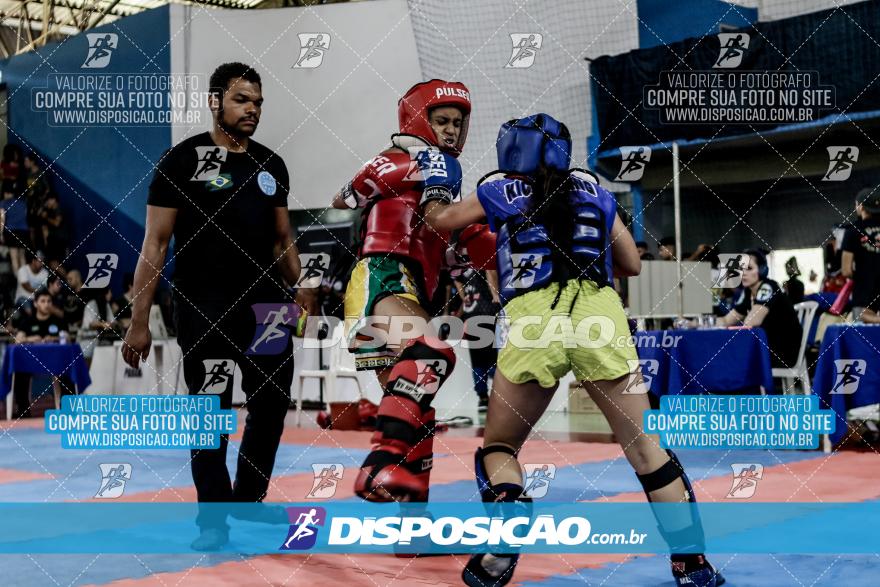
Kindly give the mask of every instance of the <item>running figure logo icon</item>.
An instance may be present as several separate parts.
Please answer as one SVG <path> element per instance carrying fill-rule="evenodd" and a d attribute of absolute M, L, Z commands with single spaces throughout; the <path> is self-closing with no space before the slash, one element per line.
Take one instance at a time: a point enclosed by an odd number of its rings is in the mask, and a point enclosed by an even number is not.
<path fill-rule="evenodd" d="M 194 174 L 191 178 L 191 181 L 207 181 L 216 179 L 220 174 L 222 163 L 226 161 L 228 153 L 226 147 L 214 146 L 201 146 L 195 147 L 197 158 L 197 162 Z"/>
<path fill-rule="evenodd" d="M 659 362 L 655 359 L 628 359 L 627 362 L 630 372 L 626 386 L 621 394 L 644 394 L 649 391 L 654 377 L 659 372 Z M 644 386 L 640 387 L 638 384 L 640 380 L 644 382 Z M 638 377 L 641 372 L 641 379 Z"/>
<path fill-rule="evenodd" d="M 529 254 L 511 254 L 511 259 L 513 270 L 508 286 L 516 289 L 529 287 L 533 284 L 544 258 L 537 254 L 531 253 Z"/>
<path fill-rule="evenodd" d="M 114 253 L 93 253 L 86 255 L 88 266 L 88 271 L 82 287 L 84 289 L 89 289 L 93 288 L 98 289 L 109 286 L 112 275 L 118 264 L 118 255 Z"/>
<path fill-rule="evenodd" d="M 326 521 L 326 510 L 321 507 L 310 508 L 306 507 L 287 507 L 287 513 L 290 524 L 286 540 L 279 548 L 279 550 L 306 550 L 312 548 L 317 541 L 319 526 L 324 526 Z"/>
<path fill-rule="evenodd" d="M 731 488 L 726 498 L 731 499 L 747 499 L 752 497 L 755 493 L 757 487 L 758 481 L 763 478 L 763 465 L 754 463 L 735 463 L 731 465 L 733 475 Z"/>
<path fill-rule="evenodd" d="M 541 49 L 543 39 L 543 35 L 539 33 L 511 33 L 510 37 L 512 44 L 512 50 L 510 58 L 504 68 L 530 68 L 534 63 L 537 52 Z"/>
<path fill-rule="evenodd" d="M 750 41 L 750 36 L 745 33 L 720 33 L 717 35 L 720 46 L 719 57 L 711 68 L 736 68 L 741 64 L 744 53 L 748 49 Z"/>
<path fill-rule="evenodd" d="M 626 147 L 620 147 L 622 161 L 620 170 L 618 174 L 615 178 L 615 181 L 628 182 L 635 182 L 640 180 L 644 173 L 646 165 L 650 160 L 652 152 L 651 146 L 628 146 Z"/>
<path fill-rule="evenodd" d="M 344 466 L 340 463 L 317 463 L 312 465 L 315 476 L 311 491 L 306 495 L 306 499 L 329 499 L 335 495 L 338 484 L 342 479 L 344 474 Z"/>
<path fill-rule="evenodd" d="M 867 364 L 864 359 L 838 359 L 834 361 L 836 374 L 836 380 L 829 394 L 847 395 L 855 393 L 857 390 L 862 376 L 866 374 Z"/>
<path fill-rule="evenodd" d="M 231 359 L 207 359 L 202 362 L 205 370 L 205 377 L 198 393 L 204 395 L 218 395 L 226 392 L 233 380 L 233 374 L 235 366 L 235 362 Z"/>
<path fill-rule="evenodd" d="M 291 303 L 274 304 L 270 303 L 258 303 L 251 305 L 256 318 L 256 330 L 254 338 L 246 353 L 248 355 L 274 355 L 282 353 L 287 349 L 291 335 L 295 330 L 300 316 L 299 307 Z"/>
<path fill-rule="evenodd" d="M 329 50 L 331 39 L 331 35 L 327 33 L 299 33 L 298 36 L 300 43 L 300 51 L 299 56 L 292 68 L 310 69 L 317 68 L 322 64 L 325 52 Z"/>
<path fill-rule="evenodd" d="M 556 475 L 556 465 L 549 463 L 543 463 L 539 464 L 523 464 L 525 472 L 524 491 L 529 497 L 536 499 L 545 497 L 549 489 L 550 481 L 554 480 Z"/>
<path fill-rule="evenodd" d="M 854 164 L 858 161 L 859 153 L 859 148 L 855 146 L 830 146 L 826 148 L 829 156 L 829 165 L 826 174 L 823 176 L 822 181 L 845 181 L 850 177 Z"/>
<path fill-rule="evenodd" d="M 739 287 L 742 281 L 742 273 L 747 267 L 749 259 L 747 255 L 741 254 L 733 254 L 731 255 L 719 255 L 720 264 L 715 281 L 714 279 L 713 288 L 724 288 L 731 289 Z"/>
<path fill-rule="evenodd" d="M 329 268 L 330 262 L 330 255 L 325 253 L 303 253 L 299 255 L 301 270 L 300 278 L 296 285 L 297 288 L 314 288 L 319 287 L 322 283 L 323 277 Z"/>
<path fill-rule="evenodd" d="M 131 479 L 132 464 L 123 463 L 103 463 L 99 465 L 101 473 L 101 483 L 98 491 L 94 497 L 101 499 L 114 499 L 122 496 L 124 492 L 126 482 Z"/>
<path fill-rule="evenodd" d="M 87 33 L 88 51 L 85 60 L 81 66 L 82 69 L 100 69 L 108 66 L 114 52 L 118 47 L 118 35 L 114 33 Z"/>
<path fill-rule="evenodd" d="M 425 395 L 434 395 L 438 390 L 441 382 L 445 376 L 448 368 L 448 362 L 443 359 L 415 359 L 414 361 L 417 371 L 414 375 L 415 382 L 409 380 L 401 376 L 395 382 L 394 387 L 394 391 L 411 395 L 417 402 Z"/>

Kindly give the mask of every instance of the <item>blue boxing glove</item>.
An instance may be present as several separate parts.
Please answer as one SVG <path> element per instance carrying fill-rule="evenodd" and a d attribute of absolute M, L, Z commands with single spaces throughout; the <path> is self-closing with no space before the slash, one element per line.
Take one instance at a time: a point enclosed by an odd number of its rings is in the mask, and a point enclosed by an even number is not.
<path fill-rule="evenodd" d="M 422 177 L 424 186 L 420 204 L 423 205 L 430 201 L 438 200 L 448 204 L 459 199 L 462 181 L 462 174 L 460 164 L 456 158 L 434 147 L 430 147 L 421 150 L 416 154 L 415 159 Z"/>

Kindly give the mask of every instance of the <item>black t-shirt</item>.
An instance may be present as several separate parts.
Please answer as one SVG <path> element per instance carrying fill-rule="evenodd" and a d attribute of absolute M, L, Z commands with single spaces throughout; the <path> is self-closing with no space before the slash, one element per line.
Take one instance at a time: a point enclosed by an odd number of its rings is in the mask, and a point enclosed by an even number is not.
<path fill-rule="evenodd" d="M 67 325 L 63 320 L 51 315 L 45 320 L 39 320 L 36 316 L 36 311 L 33 316 L 29 316 L 25 315 L 20 322 L 18 328 L 23 331 L 28 337 L 37 335 L 42 337 L 51 336 L 57 337 L 63 331 L 67 331 Z"/>
<path fill-rule="evenodd" d="M 793 366 L 796 361 L 802 337 L 802 329 L 792 303 L 776 282 L 768 279 L 763 281 L 758 287 L 753 301 L 749 288 L 743 288 L 735 302 L 734 310 L 744 317 L 749 313 L 753 304 L 767 306 L 768 313 L 761 325 L 766 333 L 771 354 L 771 361 L 774 366 Z"/>
<path fill-rule="evenodd" d="M 283 159 L 264 146 L 250 139 L 246 153 L 235 153 L 215 145 L 209 133 L 205 132 L 184 141 L 167 151 L 160 161 L 149 189 L 148 205 L 178 209 L 174 230 L 175 246 L 174 282 L 179 294 L 193 301 L 235 301 L 244 295 L 246 299 L 265 298 L 267 302 L 285 298 L 284 284 L 274 256 L 276 208 L 288 209 L 289 177 Z"/>
<path fill-rule="evenodd" d="M 880 218 L 857 219 L 850 228 L 849 226 L 845 231 L 841 250 L 853 253 L 854 257 L 854 267 L 852 305 L 858 307 L 870 307 L 874 309 L 880 309 Z"/>

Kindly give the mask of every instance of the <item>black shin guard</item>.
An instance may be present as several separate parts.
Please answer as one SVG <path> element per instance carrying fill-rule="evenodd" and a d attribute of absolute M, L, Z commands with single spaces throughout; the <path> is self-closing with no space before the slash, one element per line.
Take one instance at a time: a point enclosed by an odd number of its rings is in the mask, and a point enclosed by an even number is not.
<path fill-rule="evenodd" d="M 697 507 L 694 492 L 686 473 L 672 450 L 667 450 L 670 460 L 653 472 L 637 476 L 652 506 L 659 530 L 674 556 L 681 553 L 694 554 L 702 554 L 706 548 L 702 524 Z M 686 507 L 679 504 L 666 505 L 651 499 L 651 492 L 662 489 L 681 478 L 685 491 L 681 500 L 688 502 Z"/>
<path fill-rule="evenodd" d="M 506 446 L 496 446 L 477 449 L 475 456 L 475 469 L 478 488 L 482 499 L 490 516 L 500 515 L 503 504 L 516 504 L 517 509 L 522 508 L 523 514 L 530 518 L 532 513 L 531 499 L 523 494 L 523 486 L 511 483 L 492 484 L 483 459 L 485 455 L 500 451 L 516 458 L 516 451 Z M 473 554 L 462 574 L 462 580 L 470 587 L 503 587 L 511 580 L 519 558 L 519 554 L 511 553 Z M 495 558 L 490 565 L 483 561 L 488 556 Z"/>

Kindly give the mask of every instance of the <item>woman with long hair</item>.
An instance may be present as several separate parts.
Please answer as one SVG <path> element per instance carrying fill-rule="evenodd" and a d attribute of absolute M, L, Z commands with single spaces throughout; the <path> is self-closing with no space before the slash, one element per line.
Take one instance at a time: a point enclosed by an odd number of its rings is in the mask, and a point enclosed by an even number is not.
<path fill-rule="evenodd" d="M 673 452 L 660 448 L 658 436 L 645 434 L 641 425 L 643 414 L 650 406 L 638 368 L 637 356 L 620 300 L 613 288 L 613 276 L 638 276 L 641 266 L 636 244 L 617 213 L 616 199 L 589 172 L 570 168 L 571 137 L 565 125 L 542 113 L 503 124 L 496 143 L 500 170 L 482 178 L 475 193 L 457 203 L 432 206 L 425 221 L 437 230 L 455 230 L 486 218 L 496 238 L 497 269 L 509 336 L 501 349 L 488 410 L 483 446 L 475 455 L 478 488 L 483 502 L 518 502 L 525 508 L 531 500 L 524 492 L 522 470 L 516 455 L 547 407 L 561 379 L 571 370 L 605 415 L 650 502 L 683 502 L 682 515 L 657 517 L 658 528 L 672 549 L 672 572 L 678 586 L 715 587 L 725 581 L 703 556 L 702 527 L 696 510 L 693 490 L 683 469 Z M 471 587 L 500 587 L 510 581 L 518 559 L 517 554 L 473 554 L 462 576 Z M 567 320 L 572 327 L 563 329 L 565 341 L 558 340 L 558 325 Z M 552 340 L 533 344 L 547 331 L 553 332 Z"/>

